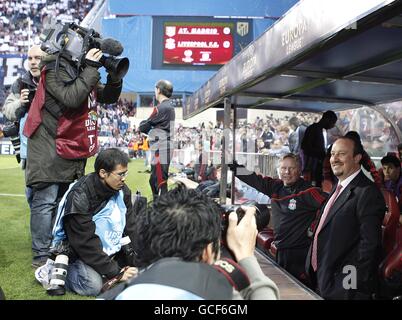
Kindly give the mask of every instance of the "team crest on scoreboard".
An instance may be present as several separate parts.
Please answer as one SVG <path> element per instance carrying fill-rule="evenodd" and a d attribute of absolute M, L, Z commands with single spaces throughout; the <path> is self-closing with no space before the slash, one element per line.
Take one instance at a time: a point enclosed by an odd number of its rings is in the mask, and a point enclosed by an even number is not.
<path fill-rule="evenodd" d="M 176 32 L 176 26 L 166 26 L 165 34 L 169 37 L 171 37 L 175 36 Z"/>
<path fill-rule="evenodd" d="M 248 34 L 249 30 L 249 23 L 247 22 L 238 22 L 237 25 L 237 32 L 240 36 L 244 36 Z"/>

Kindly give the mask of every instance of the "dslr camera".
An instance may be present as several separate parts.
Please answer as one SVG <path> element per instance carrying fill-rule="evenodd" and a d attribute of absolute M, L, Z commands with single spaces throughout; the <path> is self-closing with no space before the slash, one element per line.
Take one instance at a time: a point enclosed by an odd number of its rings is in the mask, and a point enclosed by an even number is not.
<path fill-rule="evenodd" d="M 222 236 L 223 240 L 225 240 L 229 222 L 229 214 L 234 211 L 238 217 L 238 224 L 244 216 L 246 211 L 241 207 L 247 207 L 252 206 L 256 208 L 256 212 L 255 214 L 256 220 L 257 230 L 260 231 L 265 228 L 268 224 L 270 220 L 270 213 L 268 207 L 265 205 L 256 203 L 255 201 L 251 201 L 238 205 L 220 205 L 221 211 L 222 222 L 221 226 Z"/>
<path fill-rule="evenodd" d="M 65 286 L 65 281 L 66 281 L 68 265 L 70 252 L 70 247 L 68 241 L 62 241 L 55 246 L 50 248 L 50 251 L 54 258 L 54 265 L 50 277 L 49 288 L 47 288 L 47 294 L 51 296 L 59 296 L 64 295 L 66 291 Z"/>
<path fill-rule="evenodd" d="M 116 78 L 122 79 L 127 73 L 129 66 L 129 58 L 117 58 L 124 50 L 120 42 L 114 39 L 110 38 L 103 39 L 98 32 L 93 29 L 88 29 L 73 23 L 62 24 L 61 22 L 57 22 L 47 27 L 40 36 L 42 43 L 41 50 L 49 54 L 54 54 L 59 53 L 75 62 L 79 65 L 83 65 L 87 53 L 90 49 L 95 48 L 101 49 L 103 53 L 109 56 L 103 55 L 99 62 L 102 64 L 109 73 L 113 73 Z"/>
<path fill-rule="evenodd" d="M 2 132 L 4 137 L 9 137 L 14 149 L 18 164 L 21 160 L 20 157 L 20 146 L 19 127 L 19 122 L 16 121 L 3 127 Z"/>
<path fill-rule="evenodd" d="M 28 89 L 29 91 L 28 99 L 29 101 L 21 106 L 15 110 L 16 121 L 3 127 L 2 132 L 4 137 L 9 137 L 14 149 L 18 164 L 21 161 L 20 156 L 20 145 L 21 143 L 19 133 L 20 127 L 19 123 L 20 121 L 28 111 L 28 110 L 35 95 L 36 89 L 29 86 L 21 82 L 20 90 L 24 89 Z"/>

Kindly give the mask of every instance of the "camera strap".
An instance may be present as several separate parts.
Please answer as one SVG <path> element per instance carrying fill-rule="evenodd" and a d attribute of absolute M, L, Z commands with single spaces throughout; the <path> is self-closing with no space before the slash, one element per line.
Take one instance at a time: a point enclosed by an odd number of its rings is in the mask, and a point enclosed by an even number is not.
<path fill-rule="evenodd" d="M 217 261 L 216 261 L 213 267 L 225 276 L 225 277 L 233 287 L 233 288 L 239 292 L 246 288 L 250 285 L 250 281 L 246 272 L 241 266 L 231 259 L 223 258 Z"/>

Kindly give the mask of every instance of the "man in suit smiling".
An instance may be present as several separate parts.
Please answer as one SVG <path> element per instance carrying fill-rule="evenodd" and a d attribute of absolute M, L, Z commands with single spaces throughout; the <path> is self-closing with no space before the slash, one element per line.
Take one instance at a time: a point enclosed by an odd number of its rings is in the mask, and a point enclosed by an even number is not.
<path fill-rule="evenodd" d="M 359 164 L 362 156 L 362 147 L 349 138 L 341 137 L 333 144 L 330 161 L 332 170 L 339 181 L 329 198 L 321 210 L 321 215 L 308 256 L 307 261 L 310 273 L 317 282 L 317 290 L 324 299 L 370 299 L 376 288 L 378 268 L 381 256 L 381 226 L 385 211 L 385 203 L 382 195 L 378 188 L 362 172 Z"/>

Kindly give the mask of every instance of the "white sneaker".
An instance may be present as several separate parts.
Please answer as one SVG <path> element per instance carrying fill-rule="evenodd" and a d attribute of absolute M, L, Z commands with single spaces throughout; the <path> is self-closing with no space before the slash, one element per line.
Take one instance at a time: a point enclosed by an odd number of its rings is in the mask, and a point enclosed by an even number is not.
<path fill-rule="evenodd" d="M 50 286 L 50 281 L 51 275 L 54 265 L 54 260 L 53 260 L 49 258 L 43 266 L 39 267 L 35 270 L 35 277 L 38 282 L 42 284 L 43 287 L 47 290 Z"/>

